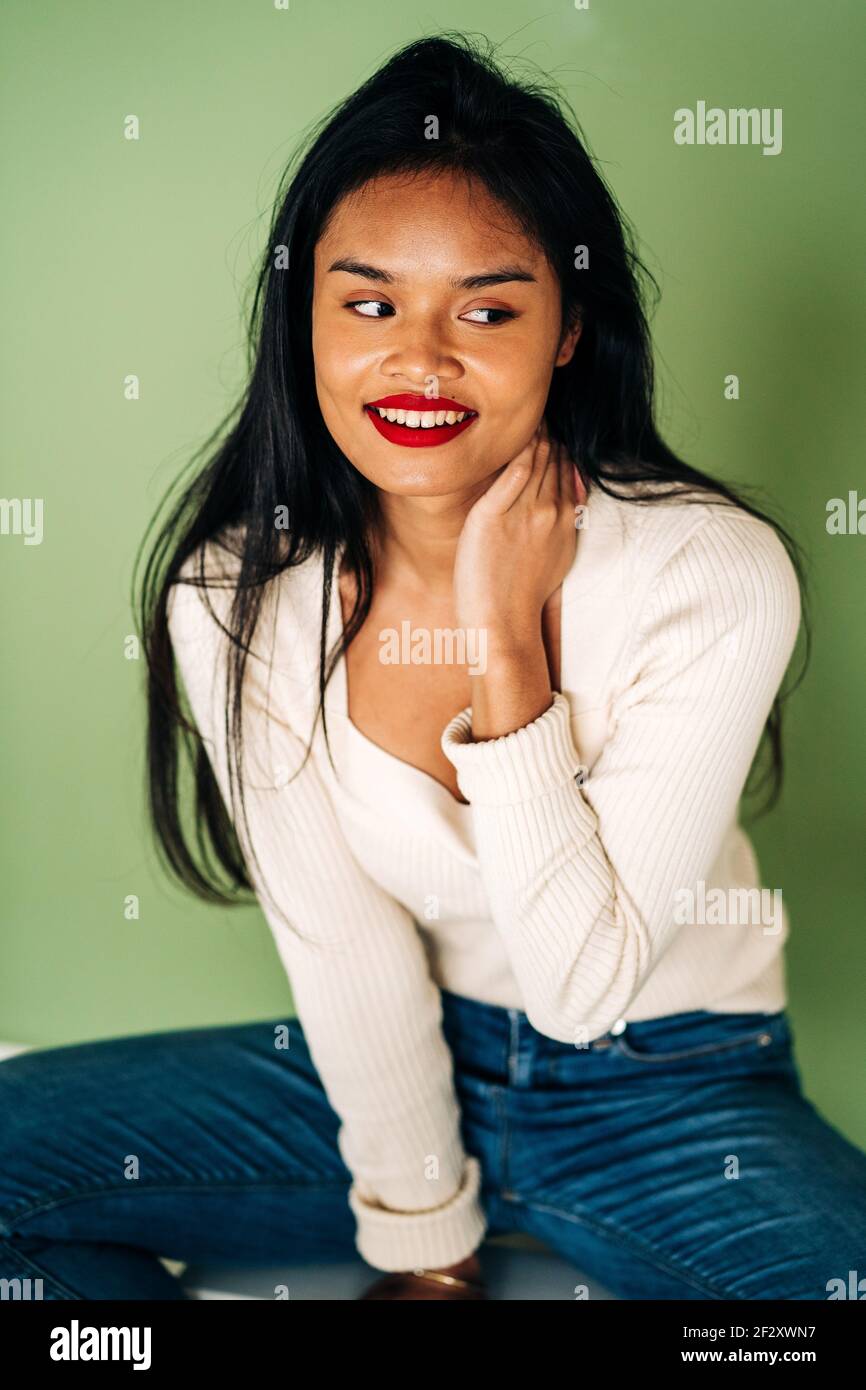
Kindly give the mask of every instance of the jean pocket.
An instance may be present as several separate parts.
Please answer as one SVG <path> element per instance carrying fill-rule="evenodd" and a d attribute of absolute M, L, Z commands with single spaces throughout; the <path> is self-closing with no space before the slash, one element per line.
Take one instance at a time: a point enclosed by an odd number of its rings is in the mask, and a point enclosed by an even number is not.
<path fill-rule="evenodd" d="M 614 1051 L 627 1059 L 650 1066 L 692 1060 L 710 1059 L 715 1056 L 771 1054 L 790 1042 L 790 1030 L 785 1010 L 773 1014 L 747 1013 L 724 1014 L 707 1011 L 627 1024 L 623 1032 L 613 1039 Z"/>

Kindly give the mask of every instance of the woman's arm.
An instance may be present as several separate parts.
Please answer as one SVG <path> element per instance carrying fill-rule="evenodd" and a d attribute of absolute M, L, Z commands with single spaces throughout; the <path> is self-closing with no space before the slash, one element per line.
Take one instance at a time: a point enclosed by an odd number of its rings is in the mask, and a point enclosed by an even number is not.
<path fill-rule="evenodd" d="M 473 743 L 471 707 L 460 712 L 443 731 L 442 748 L 455 766 L 461 791 L 471 804 L 482 873 L 491 908 L 535 1028 L 562 1042 L 601 1036 L 627 1010 L 674 936 L 676 891 L 692 887 L 710 871 L 732 820 L 770 708 L 791 655 L 801 615 L 796 573 L 772 528 L 744 513 L 712 506 L 650 584 L 623 671 L 623 684 L 612 709 L 612 733 L 583 786 L 576 779 L 582 760 L 572 734 L 568 701 L 557 691 L 549 708 L 525 726 L 497 738 Z"/>
<path fill-rule="evenodd" d="M 285 969 L 314 1062 L 331 1104 L 340 1118 L 339 1150 L 353 1177 L 349 1201 L 357 1220 L 357 1248 L 371 1266 L 386 1271 L 448 1266 L 466 1257 L 481 1243 L 485 1222 L 478 1195 L 480 1172 L 477 1160 L 463 1152 L 450 1052 L 441 1030 L 441 996 L 430 976 L 423 945 L 412 917 L 363 872 L 348 848 L 312 757 L 294 780 L 287 780 L 303 760 L 304 744 L 268 707 L 268 668 L 261 658 L 249 657 L 245 681 L 244 790 L 251 838 L 265 874 L 261 884 L 247 853 L 250 872 Z M 210 616 L 198 588 L 184 584 L 173 588 L 169 622 L 173 646 L 193 714 L 229 808 L 225 715 L 225 670 L 228 642 Z M 224 621 L 230 591 L 210 589 L 211 601 Z"/>

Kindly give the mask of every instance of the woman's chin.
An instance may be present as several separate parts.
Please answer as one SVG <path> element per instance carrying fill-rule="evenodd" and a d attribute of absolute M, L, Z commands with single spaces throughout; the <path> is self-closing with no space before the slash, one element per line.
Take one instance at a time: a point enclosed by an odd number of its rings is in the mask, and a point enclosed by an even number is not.
<path fill-rule="evenodd" d="M 372 467 L 368 458 L 363 465 L 353 464 L 366 479 L 384 493 L 403 496 L 438 497 L 458 493 L 481 482 L 491 471 L 486 468 L 480 469 L 467 463 L 462 466 L 447 464 L 443 458 L 423 457 L 423 451 L 414 450 L 394 451 L 394 456 L 383 464 L 378 459 Z"/>

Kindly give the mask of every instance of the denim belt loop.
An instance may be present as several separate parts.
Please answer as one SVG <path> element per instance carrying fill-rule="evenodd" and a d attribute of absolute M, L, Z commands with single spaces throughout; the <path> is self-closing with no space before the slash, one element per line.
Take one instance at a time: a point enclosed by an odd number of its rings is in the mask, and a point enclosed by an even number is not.
<path fill-rule="evenodd" d="M 510 1030 L 508 1058 L 508 1073 L 511 1084 L 517 1087 L 526 1087 L 532 1082 L 534 1046 L 538 1039 L 534 1034 L 525 1015 L 519 1009 L 509 1008 Z"/>

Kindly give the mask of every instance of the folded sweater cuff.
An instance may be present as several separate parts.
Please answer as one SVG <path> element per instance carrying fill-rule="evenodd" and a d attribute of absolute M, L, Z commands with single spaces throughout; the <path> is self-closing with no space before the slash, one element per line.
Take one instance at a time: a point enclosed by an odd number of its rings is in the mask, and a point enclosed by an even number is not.
<path fill-rule="evenodd" d="M 479 1197 L 481 1174 L 480 1164 L 476 1156 L 466 1155 L 462 1183 L 453 1197 L 442 1206 L 417 1213 L 395 1211 L 374 1205 L 361 1196 L 355 1183 L 350 1187 L 349 1204 L 357 1220 L 356 1243 L 358 1251 L 368 1264 L 385 1272 L 408 1271 L 421 1266 L 439 1268 L 456 1263 L 475 1251 L 481 1243 L 486 1229 L 486 1219 Z"/>
<path fill-rule="evenodd" d="M 442 750 L 456 769 L 458 785 L 464 797 L 473 805 L 511 805 L 554 791 L 575 779 L 583 767 L 571 733 L 569 703 L 563 694 L 554 691 L 552 705 L 543 714 L 524 727 L 494 739 L 472 742 L 472 706 L 460 711 L 447 725 L 441 737 Z"/>

